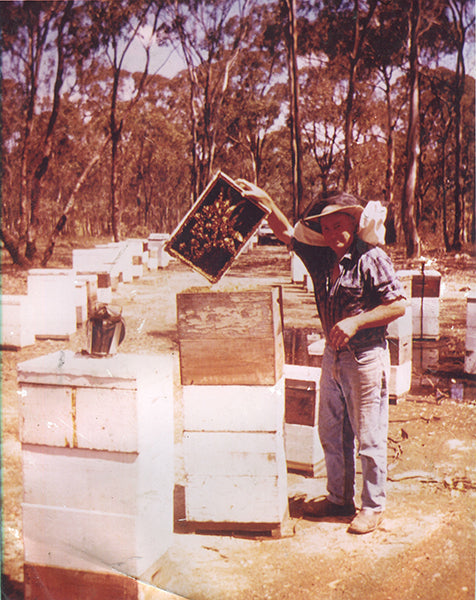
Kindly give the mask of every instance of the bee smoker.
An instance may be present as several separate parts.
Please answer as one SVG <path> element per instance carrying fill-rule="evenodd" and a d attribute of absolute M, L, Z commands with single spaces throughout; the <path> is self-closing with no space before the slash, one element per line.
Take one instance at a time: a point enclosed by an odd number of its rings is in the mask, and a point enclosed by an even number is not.
<path fill-rule="evenodd" d="M 98 304 L 90 318 L 88 319 L 86 327 L 87 343 L 87 351 L 89 355 L 96 357 L 101 357 L 113 355 L 117 352 L 117 348 L 122 342 L 125 336 L 125 322 L 122 316 L 122 308 L 117 306 L 112 306 L 105 304 Z"/>

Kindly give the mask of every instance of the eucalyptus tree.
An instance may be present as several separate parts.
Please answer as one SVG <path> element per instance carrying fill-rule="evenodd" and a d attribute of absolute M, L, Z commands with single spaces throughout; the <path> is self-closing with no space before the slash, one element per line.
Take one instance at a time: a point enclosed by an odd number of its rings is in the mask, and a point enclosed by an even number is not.
<path fill-rule="evenodd" d="M 124 63 L 134 41 L 139 41 L 146 30 L 148 39 L 142 40 L 143 54 L 140 62 L 143 75 L 138 82 L 129 101 L 122 104 L 122 109 L 136 102 L 142 92 L 147 77 L 150 60 L 150 48 L 162 26 L 160 15 L 163 5 L 159 0 L 89 0 L 86 4 L 89 30 L 88 34 L 90 42 L 97 54 L 105 59 L 110 70 L 111 78 L 109 92 L 108 133 L 110 140 L 110 193 L 111 227 L 114 240 L 118 241 L 121 236 L 121 204 L 117 192 L 117 163 L 124 119 L 125 114 L 121 114 L 121 98 L 126 98 L 126 93 L 125 80 Z"/>
<path fill-rule="evenodd" d="M 293 192 L 293 213 L 294 221 L 297 221 L 303 209 L 302 164 L 301 133 L 300 124 L 299 101 L 299 84 L 297 63 L 298 43 L 297 10 L 297 5 L 296 0 L 283 0 L 287 13 L 286 41 L 288 66 L 289 96 L 289 102 L 290 108 L 289 113 L 291 136 L 291 148 L 292 170 Z"/>
<path fill-rule="evenodd" d="M 229 95 L 224 111 L 224 121 L 226 125 L 226 134 L 222 159 L 229 163 L 233 160 L 231 156 L 237 157 L 235 171 L 256 183 L 262 185 L 262 169 L 270 139 L 271 132 L 276 129 L 283 112 L 283 105 L 287 99 L 287 94 L 283 80 L 285 76 L 285 63 L 283 55 L 277 48 L 279 41 L 275 37 L 281 35 L 276 26 L 276 11 L 280 7 L 276 4 L 260 3 L 248 17 L 251 36 L 248 45 L 239 52 L 232 74 Z"/>
<path fill-rule="evenodd" d="M 335 72 L 330 65 L 319 68 L 314 65 L 301 69 L 301 120 L 303 136 L 303 149 L 306 155 L 313 160 L 314 166 L 309 166 L 305 171 L 305 180 L 311 185 L 318 183 L 317 191 L 309 190 L 311 194 L 326 192 L 331 188 L 341 188 L 344 150 L 343 146 L 344 132 L 344 120 L 341 108 L 342 96 L 344 92 L 341 85 L 340 74 Z M 308 173 L 309 169 L 317 172 L 317 176 Z"/>
<path fill-rule="evenodd" d="M 402 66 L 405 62 L 408 21 L 406 15 L 407 7 L 397 0 L 389 0 L 378 5 L 373 22 L 367 33 L 368 43 L 361 65 L 362 78 L 374 82 L 376 95 L 384 99 L 382 112 L 385 116 L 381 128 L 385 138 L 386 154 L 385 181 L 383 182 L 384 200 L 387 210 L 387 242 L 393 242 L 397 241 L 397 233 L 401 231 L 400 222 L 400 213 L 396 191 L 396 151 L 397 143 L 396 136 L 403 128 L 403 119 L 406 107 L 406 95 L 401 93 L 402 87 Z"/>
<path fill-rule="evenodd" d="M 149 76 L 146 88 L 142 97 L 128 119 L 123 134 L 128 143 L 124 145 L 122 184 L 124 194 L 134 200 L 124 207 L 123 222 L 128 228 L 146 232 L 151 230 L 158 231 L 171 231 L 189 207 L 190 171 L 190 132 L 188 126 L 187 98 L 188 84 L 182 72 L 172 79 L 165 78 L 157 74 Z"/>
<path fill-rule="evenodd" d="M 465 63 L 464 54 L 466 41 L 470 38 L 474 39 L 474 27 L 475 23 L 474 10 L 474 2 L 470 0 L 448 0 L 449 10 L 450 31 L 453 39 L 456 51 L 456 61 L 454 81 L 453 85 L 454 103 L 455 149 L 454 199 L 455 213 L 452 249 L 461 251 L 462 243 L 464 207 L 461 179 L 462 161 L 461 157 L 463 132 L 462 103 L 465 87 Z"/>
<path fill-rule="evenodd" d="M 39 217 L 40 205 L 46 192 L 43 188 L 44 177 L 48 170 L 54 149 L 53 138 L 60 106 L 62 88 L 75 33 L 73 1 L 39 2 L 9 2 L 2 5 L 2 22 L 3 106 L 12 107 L 8 93 L 15 93 L 20 115 L 15 119 L 16 129 L 8 128 L 9 138 L 3 137 L 3 163 L 9 163 L 9 155 L 18 155 L 19 166 L 16 175 L 18 186 L 3 190 L 1 238 L 13 261 L 26 267 L 35 259 L 37 252 L 37 238 L 41 224 Z M 15 166 L 10 162 L 9 169 L 16 170 Z"/>
<path fill-rule="evenodd" d="M 190 89 L 189 104 L 192 141 L 191 147 L 192 163 L 191 198 L 192 203 L 196 199 L 210 178 L 214 170 L 218 139 L 225 102 L 229 89 L 231 72 L 249 33 L 248 21 L 245 17 L 253 10 L 256 0 L 173 0 L 169 0 L 169 11 L 171 22 L 171 32 L 177 39 L 186 67 Z"/>

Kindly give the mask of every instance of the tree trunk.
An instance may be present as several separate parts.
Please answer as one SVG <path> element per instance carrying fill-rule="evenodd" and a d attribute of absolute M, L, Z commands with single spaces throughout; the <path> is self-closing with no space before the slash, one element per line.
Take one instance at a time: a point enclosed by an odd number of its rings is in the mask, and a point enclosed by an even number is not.
<path fill-rule="evenodd" d="M 52 107 L 45 137 L 42 158 L 34 174 L 30 203 L 30 223 L 28 228 L 25 255 L 30 261 L 36 256 L 37 250 L 36 243 L 37 231 L 40 225 L 38 213 L 40 200 L 42 189 L 42 180 L 48 169 L 53 150 L 53 134 L 59 111 L 61 99 L 60 92 L 63 84 L 64 68 L 64 29 L 70 17 L 74 2 L 70 0 L 66 5 L 58 27 L 58 32 L 56 41 L 57 55 L 57 64 Z"/>
<path fill-rule="evenodd" d="M 362 48 L 366 35 L 367 29 L 377 5 L 378 0 L 372 0 L 369 4 L 368 12 L 363 20 L 361 25 L 359 17 L 359 0 L 354 0 L 354 41 L 350 59 L 349 76 L 345 112 L 344 139 L 344 156 L 343 189 L 347 192 L 352 166 L 351 156 L 352 134 L 352 120 L 353 102 L 355 90 L 355 76 L 356 68 L 362 52 Z"/>
<path fill-rule="evenodd" d="M 288 70 L 290 93 L 290 118 L 291 140 L 292 175 L 293 191 L 293 218 L 295 223 L 299 218 L 301 213 L 303 197 L 301 155 L 301 139 L 299 109 L 299 87 L 297 63 L 297 34 L 296 11 L 296 0 L 286 0 L 286 4 L 288 13 L 288 32 L 287 36 L 288 58 Z"/>
<path fill-rule="evenodd" d="M 401 216 L 406 248 L 406 257 L 419 257 L 421 250 L 421 244 L 416 226 L 414 213 L 419 151 L 419 78 L 418 55 L 418 33 L 420 18 L 420 0 L 412 0 L 411 10 L 409 15 L 410 25 L 409 89 L 409 116 L 406 145 L 406 159 L 404 188 L 401 209 Z"/>
<path fill-rule="evenodd" d="M 442 225 L 445 250 L 448 252 L 451 248 L 448 234 L 447 211 L 446 179 L 446 145 L 448 128 L 446 128 L 444 136 L 442 136 L 441 151 L 441 157 L 440 161 L 441 165 L 441 184 L 440 186 L 442 202 L 442 213 L 443 221 Z"/>
<path fill-rule="evenodd" d="M 398 228 L 396 222 L 397 212 L 395 209 L 394 184 L 395 178 L 395 157 L 394 134 L 394 125 L 392 112 L 391 89 L 390 78 L 385 68 L 383 68 L 383 74 L 385 82 L 385 91 L 387 114 L 387 133 L 386 148 L 387 152 L 386 161 L 387 162 L 385 180 L 385 199 L 387 207 L 386 238 L 386 243 L 395 243 L 397 239 L 396 233 Z"/>
<path fill-rule="evenodd" d="M 68 215 L 74 206 L 77 194 L 91 171 L 96 164 L 100 159 L 110 139 L 109 135 L 104 142 L 99 152 L 95 154 L 86 166 L 78 180 L 68 199 L 62 214 L 57 223 L 51 235 L 47 246 L 42 257 L 41 266 L 45 267 L 52 255 L 56 241 L 66 224 Z"/>
<path fill-rule="evenodd" d="M 2 228 L 0 230 L 0 237 L 7 251 L 12 259 L 13 263 L 20 266 L 24 268 L 30 266 L 30 262 L 25 258 L 21 251 L 19 239 L 13 236 L 7 231 Z"/>
<path fill-rule="evenodd" d="M 461 151 L 463 135 L 462 132 L 462 119 L 461 110 L 462 98 L 464 91 L 465 74 L 464 55 L 463 53 L 465 37 L 462 12 L 457 6 L 455 2 L 449 2 L 452 8 L 454 19 L 454 23 L 457 33 L 457 44 L 458 44 L 456 69 L 454 81 L 454 112 L 455 142 L 455 161 L 454 184 L 454 201 L 455 211 L 454 228 L 452 249 L 460 252 L 462 245 L 462 226 L 463 222 L 461 174 Z"/>

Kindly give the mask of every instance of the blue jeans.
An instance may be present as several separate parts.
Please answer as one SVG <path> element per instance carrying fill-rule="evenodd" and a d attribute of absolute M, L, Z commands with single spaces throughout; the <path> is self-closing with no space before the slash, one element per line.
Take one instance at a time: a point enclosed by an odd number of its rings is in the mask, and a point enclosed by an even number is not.
<path fill-rule="evenodd" d="M 319 423 L 319 434 L 326 460 L 328 499 L 337 504 L 351 504 L 354 498 L 355 474 L 355 463 L 354 440 L 357 440 L 362 469 L 363 486 L 361 499 L 363 508 L 375 510 L 383 510 L 385 506 L 385 487 L 387 472 L 388 394 L 388 386 L 390 366 L 388 348 L 378 347 L 360 352 L 349 350 L 335 352 L 328 344 L 324 351 L 320 384 Z"/>

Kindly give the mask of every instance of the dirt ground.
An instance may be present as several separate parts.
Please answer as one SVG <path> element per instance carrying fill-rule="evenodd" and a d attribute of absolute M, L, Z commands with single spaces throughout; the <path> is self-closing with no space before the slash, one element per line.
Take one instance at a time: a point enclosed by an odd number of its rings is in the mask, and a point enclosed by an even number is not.
<path fill-rule="evenodd" d="M 431 266 L 442 273 L 443 288 L 440 305 L 440 340 L 435 346 L 439 359 L 436 368 L 423 369 L 414 358 L 411 392 L 390 407 L 388 501 L 384 523 L 373 533 L 363 536 L 348 535 L 346 520 L 310 521 L 293 512 L 293 496 L 317 497 L 325 493 L 325 478 L 288 473 L 291 516 L 284 526 L 281 537 L 237 533 L 205 535 L 175 531 L 171 547 L 150 569 L 144 579 L 155 586 L 191 600 L 430 600 L 460 600 L 475 598 L 476 420 L 476 382 L 464 376 L 466 293 L 476 286 L 475 260 L 464 254 L 459 256 L 434 256 Z M 2 599 L 17 600 L 23 598 L 23 558 L 21 513 L 22 479 L 16 364 L 25 360 L 62 349 L 80 350 L 85 347 L 85 333 L 81 329 L 68 341 L 39 341 L 32 347 L 2 353 L 2 401 L 3 543 Z M 113 301 L 122 306 L 128 332 L 120 351 L 147 355 L 165 349 L 177 352 L 175 294 L 189 287 L 208 285 L 202 276 L 175 260 L 169 266 L 119 287 Z M 320 328 L 312 295 L 300 284 L 291 283 L 288 254 L 283 246 L 261 246 L 239 257 L 222 281 L 236 286 L 281 285 L 283 290 L 285 334 L 303 329 L 319 332 Z M 10 265 L 7 257 L 3 263 L 3 294 L 26 293 L 26 275 Z M 176 485 L 183 484 L 180 407 L 175 410 Z M 71 266 L 71 249 L 65 246 L 50 266 Z M 394 255 L 397 269 L 415 266 Z M 463 384 L 464 400 L 458 397 Z"/>

